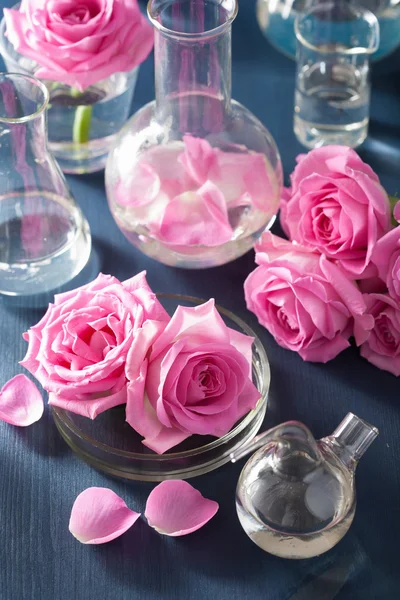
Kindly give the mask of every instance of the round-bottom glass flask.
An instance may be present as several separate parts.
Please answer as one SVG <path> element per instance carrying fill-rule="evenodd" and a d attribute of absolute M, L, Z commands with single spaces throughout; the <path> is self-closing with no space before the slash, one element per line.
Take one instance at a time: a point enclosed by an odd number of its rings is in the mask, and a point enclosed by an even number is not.
<path fill-rule="evenodd" d="M 190 268 L 205 268 L 229 262 L 249 250 L 264 230 L 272 224 L 278 209 L 282 182 L 282 167 L 277 147 L 265 127 L 243 106 L 231 100 L 231 26 L 237 12 L 237 0 L 149 0 L 149 16 L 155 28 L 155 49 L 156 99 L 136 113 L 119 134 L 109 156 L 106 168 L 106 189 L 111 211 L 118 225 L 129 241 L 147 255 L 169 265 Z"/>

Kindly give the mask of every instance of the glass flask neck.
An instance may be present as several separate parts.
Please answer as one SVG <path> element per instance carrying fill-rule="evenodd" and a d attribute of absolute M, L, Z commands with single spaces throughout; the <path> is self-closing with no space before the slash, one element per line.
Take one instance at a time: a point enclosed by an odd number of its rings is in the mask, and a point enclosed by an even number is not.
<path fill-rule="evenodd" d="M 46 119 L 46 109 L 48 102 L 48 92 L 44 85 L 36 79 L 16 74 L 0 74 L 0 133 L 2 140 L 0 150 L 2 181 L 0 187 L 2 191 L 17 183 L 9 176 L 11 172 L 20 179 L 19 187 L 26 189 L 36 186 L 37 182 L 34 172 L 39 161 L 44 160 L 47 154 Z"/>
<path fill-rule="evenodd" d="M 231 24 L 237 12 L 237 0 L 177 0 L 173 2 L 164 0 L 152 0 L 149 4 L 149 15 L 155 27 L 155 80 L 157 117 L 160 122 L 169 121 L 170 128 L 180 133 L 202 136 L 222 130 L 226 115 L 229 111 L 231 99 Z"/>
<path fill-rule="evenodd" d="M 363 420 L 352 413 L 349 413 L 335 430 L 332 435 L 322 439 L 321 443 L 326 444 L 338 457 L 347 468 L 351 470 L 355 470 L 359 460 L 379 434 L 378 429 Z"/>

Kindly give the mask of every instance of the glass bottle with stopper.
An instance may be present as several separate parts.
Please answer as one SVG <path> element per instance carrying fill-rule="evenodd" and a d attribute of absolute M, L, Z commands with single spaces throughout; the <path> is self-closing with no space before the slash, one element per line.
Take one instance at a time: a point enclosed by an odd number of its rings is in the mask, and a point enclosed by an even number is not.
<path fill-rule="evenodd" d="M 111 211 L 118 225 L 130 242 L 146 254 L 165 264 L 188 268 L 204 268 L 223 264 L 236 258 L 250 249 L 264 230 L 273 223 L 278 209 L 282 180 L 282 168 L 278 151 L 272 138 L 261 122 L 244 107 L 231 99 L 231 29 L 238 7 L 238 0 L 150 0 L 148 7 L 149 17 L 155 29 L 155 77 L 156 99 L 138 111 L 121 131 L 109 156 L 106 171 L 106 190 Z"/>
<path fill-rule="evenodd" d="M 259 435 L 247 446 L 231 455 L 232 463 L 255 451 L 242 470 L 237 486 L 236 499 L 237 512 L 241 524 L 248 536 L 265 551 L 284 558 L 301 559 L 317 556 L 329 550 L 343 538 L 351 524 L 356 510 L 355 471 L 358 461 L 379 433 L 377 429 L 350 412 L 331 435 L 316 441 L 307 427 L 301 423 L 293 421 L 287 422 Z"/>

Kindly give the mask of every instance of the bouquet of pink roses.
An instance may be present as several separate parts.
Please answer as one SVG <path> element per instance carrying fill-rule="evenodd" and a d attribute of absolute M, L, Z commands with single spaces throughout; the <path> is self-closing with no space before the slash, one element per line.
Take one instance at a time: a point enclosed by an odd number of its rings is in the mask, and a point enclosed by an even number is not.
<path fill-rule="evenodd" d="M 244 286 L 247 305 L 283 348 L 297 351 L 305 361 L 328 362 L 350 345 L 349 339 L 353 337 L 363 356 L 373 364 L 396 375 L 400 376 L 400 226 L 400 203 L 395 204 L 392 218 L 392 202 L 380 183 L 377 175 L 352 149 L 342 146 L 325 146 L 298 157 L 296 166 L 291 176 L 291 186 L 285 190 L 280 207 L 281 224 L 290 242 L 266 232 L 256 247 L 256 261 L 259 266 L 249 275 Z"/>

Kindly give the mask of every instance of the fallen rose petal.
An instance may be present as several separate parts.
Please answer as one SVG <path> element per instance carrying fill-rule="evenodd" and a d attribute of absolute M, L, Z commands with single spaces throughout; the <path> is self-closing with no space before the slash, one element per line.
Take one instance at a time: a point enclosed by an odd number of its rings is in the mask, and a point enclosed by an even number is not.
<path fill-rule="evenodd" d="M 39 420 L 43 413 L 44 405 L 41 393 L 34 383 L 24 374 L 19 374 L 12 378 L 5 384 L 0 392 L 0 419 L 10 424 L 18 426 L 28 426 Z"/>
<path fill-rule="evenodd" d="M 145 515 L 150 526 L 160 533 L 174 537 L 186 535 L 199 529 L 203 526 L 215 515 L 218 510 L 219 506 L 217 502 L 204 498 L 201 493 L 185 481 L 179 480 L 169 480 L 161 483 L 153 489 L 149 496 L 146 504 Z"/>
<path fill-rule="evenodd" d="M 69 530 L 76 539 L 84 544 L 102 544 L 110 541 L 120 536 L 128 530 L 136 521 L 139 518 L 140 514 L 128 508 L 125 502 L 116 494 L 108 488 L 92 487 L 83 491 L 76 499 L 72 508 L 69 525 Z"/>

